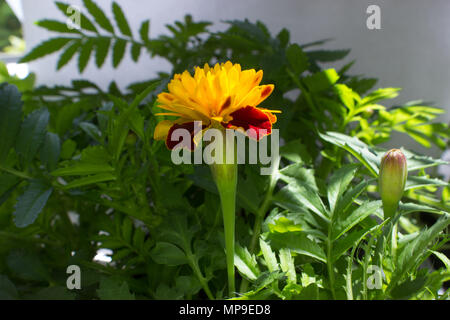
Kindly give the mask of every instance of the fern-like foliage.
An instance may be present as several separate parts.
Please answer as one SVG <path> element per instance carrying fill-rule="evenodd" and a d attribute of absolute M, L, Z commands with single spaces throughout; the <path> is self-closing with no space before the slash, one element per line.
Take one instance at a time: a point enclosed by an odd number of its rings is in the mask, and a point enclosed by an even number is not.
<path fill-rule="evenodd" d="M 78 54 L 78 67 L 80 74 L 84 71 L 92 57 L 94 57 L 96 66 L 100 69 L 104 64 L 106 59 L 111 52 L 112 54 L 112 64 L 114 68 L 118 67 L 125 56 L 127 48 L 130 48 L 130 53 L 133 61 L 137 62 L 143 49 L 150 47 L 150 40 L 149 36 L 150 24 L 149 20 L 142 22 L 139 31 L 139 38 L 135 39 L 127 19 L 121 7 L 115 2 L 112 3 L 112 14 L 115 25 L 112 24 L 111 21 L 100 7 L 93 0 L 83 0 L 84 6 L 90 16 L 80 12 L 74 12 L 74 8 L 65 3 L 59 2 L 54 2 L 61 12 L 70 19 L 79 14 L 79 26 L 55 20 L 46 19 L 37 22 L 37 25 L 50 31 L 61 33 L 61 35 L 43 42 L 31 50 L 21 61 L 26 62 L 35 60 L 58 51 L 62 52 L 57 63 L 58 70 L 65 66 Z"/>

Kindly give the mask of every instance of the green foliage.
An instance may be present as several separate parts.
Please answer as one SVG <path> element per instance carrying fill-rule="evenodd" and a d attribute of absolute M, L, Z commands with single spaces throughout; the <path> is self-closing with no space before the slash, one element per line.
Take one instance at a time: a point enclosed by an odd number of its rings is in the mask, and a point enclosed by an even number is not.
<path fill-rule="evenodd" d="M 240 165 L 237 200 L 235 265 L 237 270 L 237 299 L 444 299 L 449 297 L 440 291 L 450 279 L 447 259 L 450 188 L 432 169 L 447 162 L 404 150 L 409 170 L 406 190 L 398 211 L 398 240 L 390 238 L 393 221 L 384 220 L 376 184 L 381 156 L 386 152 L 378 145 L 389 140 L 393 131 L 407 135 L 423 146 L 445 148 L 449 134 L 448 126 L 435 120 L 442 110 L 417 101 L 400 106 L 389 106 L 387 101 L 399 95 L 399 88 L 372 88 L 377 80 L 348 74 L 353 61 L 338 70 L 321 66 L 346 58 L 350 50 L 324 50 L 320 48 L 327 40 L 302 45 L 291 42 L 289 31 L 284 29 L 273 37 L 262 22 L 227 21 L 225 31 L 211 32 L 209 22 L 196 22 L 189 16 L 168 26 L 169 34 L 150 39 L 150 21 L 141 22 L 139 30 L 131 30 L 126 13 L 114 1 L 110 12 L 104 12 L 93 0 L 85 0 L 80 29 L 69 29 L 63 21 L 45 19 L 36 24 L 59 35 L 31 50 L 22 61 L 30 61 L 58 52 L 58 70 L 77 58 L 80 73 L 93 61 L 99 69 L 109 57 L 116 68 L 129 53 L 133 60 L 159 56 L 172 63 L 172 73 L 178 73 L 198 65 L 229 60 L 248 68 L 264 69 L 264 82 L 275 84 L 275 90 L 262 106 L 282 110 L 277 123 L 283 143 L 272 176 L 260 176 L 259 165 Z M 0 65 L 0 83 L 0 100 L 0 273 L 0 299 L 51 299 L 58 296 L 70 299 L 227 299 L 225 293 L 227 279 L 219 198 L 208 167 L 200 165 L 174 165 L 163 143 L 152 138 L 157 121 L 153 113 L 156 95 L 164 89 L 172 75 L 161 73 L 156 78 L 131 84 L 122 91 L 113 81 L 106 90 L 87 80 L 73 79 L 70 85 L 33 88 L 32 78 L 22 82 L 8 75 Z M 70 291 L 65 288 L 66 267 L 73 264 L 81 267 L 82 290 Z M 379 288 L 370 287 L 373 265 L 385 273 Z M 96 257 L 99 249 L 109 249 L 111 262 L 101 263 Z M 66 16 L 68 5 L 57 1 L 56 6 Z"/>

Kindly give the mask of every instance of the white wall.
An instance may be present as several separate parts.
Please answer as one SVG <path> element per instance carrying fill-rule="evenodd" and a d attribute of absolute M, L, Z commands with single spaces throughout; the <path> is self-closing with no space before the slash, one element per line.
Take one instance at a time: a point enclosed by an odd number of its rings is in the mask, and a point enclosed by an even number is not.
<path fill-rule="evenodd" d="M 248 18 L 252 21 L 259 19 L 267 24 L 273 34 L 285 27 L 291 31 L 291 37 L 294 42 L 304 43 L 326 38 L 336 39 L 327 44 L 326 48 L 352 48 L 347 62 L 356 58 L 356 63 L 352 69 L 353 73 L 379 78 L 378 86 L 402 87 L 403 91 L 396 101 L 403 102 L 419 99 L 434 102 L 450 111 L 450 74 L 448 67 L 450 52 L 450 0 L 397 0 L 393 1 L 367 0 L 229 0 L 119 0 L 136 34 L 140 22 L 146 19 L 151 19 L 151 38 L 166 32 L 164 25 L 183 18 L 186 13 L 191 13 L 196 20 L 202 19 L 216 22 L 215 29 L 225 28 L 223 20 Z M 114 79 L 122 86 L 134 81 L 147 79 L 160 70 L 167 70 L 168 64 L 160 60 L 149 61 L 141 58 L 138 65 L 133 64 L 130 58 L 124 60 L 118 69 L 104 68 L 99 72 L 92 60 L 82 76 L 103 85 Z M 42 18 L 63 18 L 51 0 L 22 0 L 26 22 L 24 31 L 27 45 L 31 48 L 49 35 L 31 23 Z M 31 64 L 31 70 L 37 72 L 39 83 L 54 84 L 67 83 L 70 79 L 81 77 L 77 74 L 75 61 L 56 74 L 56 56 L 51 56 Z M 367 30 L 366 25 L 366 9 L 371 4 L 378 4 L 381 9 L 381 30 Z M 97 0 L 97 3 L 110 14 L 111 0 Z M 395 139 L 392 147 L 402 144 L 406 147 L 411 146 L 411 141 Z M 81 0 L 69 0 L 70 4 L 81 5 Z M 449 122 L 450 112 L 440 119 Z M 112 65 L 110 59 L 106 65 Z"/>

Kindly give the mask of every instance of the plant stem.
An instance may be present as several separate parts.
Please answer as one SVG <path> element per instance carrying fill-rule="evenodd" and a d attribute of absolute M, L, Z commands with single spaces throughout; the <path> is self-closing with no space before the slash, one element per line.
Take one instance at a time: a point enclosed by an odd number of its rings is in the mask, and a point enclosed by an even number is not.
<path fill-rule="evenodd" d="M 189 264 L 197 277 L 199 280 L 205 292 L 210 300 L 214 300 L 215 299 L 209 287 L 207 282 L 200 269 L 198 265 L 197 261 L 194 256 L 193 258 L 192 252 L 187 255 L 189 263 Z"/>
<path fill-rule="evenodd" d="M 332 248 L 331 232 L 331 228 L 329 228 L 329 233 L 327 243 L 327 266 L 329 278 L 330 287 L 332 295 L 333 300 L 336 300 L 336 297 L 334 285 L 335 280 L 333 267 L 331 258 Z"/>
<path fill-rule="evenodd" d="M 237 170 L 236 149 L 234 152 L 234 159 L 232 163 L 226 163 L 226 157 L 227 151 L 230 152 L 232 147 L 235 149 L 234 136 L 228 136 L 223 133 L 224 136 L 223 155 L 222 163 L 213 163 L 210 165 L 212 174 L 220 196 L 224 227 L 225 242 L 226 258 L 228 281 L 229 297 L 234 296 L 235 290 L 235 276 L 234 263 L 235 241 L 235 211 L 236 199 L 237 177 Z"/>

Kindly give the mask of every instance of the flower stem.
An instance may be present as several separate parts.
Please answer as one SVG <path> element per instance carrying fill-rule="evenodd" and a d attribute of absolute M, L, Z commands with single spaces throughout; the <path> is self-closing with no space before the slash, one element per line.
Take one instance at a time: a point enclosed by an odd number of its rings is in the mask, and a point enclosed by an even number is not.
<path fill-rule="evenodd" d="M 223 159 L 222 163 L 213 163 L 210 165 L 212 174 L 220 196 L 224 225 L 225 245 L 229 295 L 230 297 L 234 296 L 235 290 L 235 274 L 234 263 L 235 241 L 235 211 L 236 199 L 237 177 L 237 164 L 234 138 L 227 135 L 224 138 Z M 227 163 L 226 158 L 227 151 L 229 152 L 234 151 L 234 158 L 232 163 Z"/>

